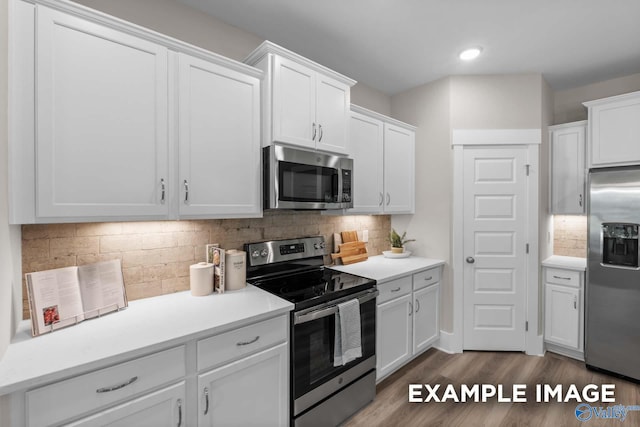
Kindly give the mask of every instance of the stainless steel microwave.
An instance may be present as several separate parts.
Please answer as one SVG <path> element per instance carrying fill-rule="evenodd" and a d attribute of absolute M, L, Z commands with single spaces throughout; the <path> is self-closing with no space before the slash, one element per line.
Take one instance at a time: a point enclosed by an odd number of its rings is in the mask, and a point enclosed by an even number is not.
<path fill-rule="evenodd" d="M 312 210 L 344 209 L 353 207 L 352 183 L 353 179 L 353 160 L 345 156 L 336 155 L 276 145 L 272 145 L 263 148 L 264 196 L 264 209 L 289 209 Z"/>

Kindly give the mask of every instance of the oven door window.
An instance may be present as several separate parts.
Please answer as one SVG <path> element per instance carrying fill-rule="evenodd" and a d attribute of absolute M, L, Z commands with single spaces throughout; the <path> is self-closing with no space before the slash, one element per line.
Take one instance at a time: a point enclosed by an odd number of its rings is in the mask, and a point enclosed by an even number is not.
<path fill-rule="evenodd" d="M 375 354 L 375 320 L 376 310 L 375 299 L 360 305 L 361 327 L 361 343 L 363 356 L 343 366 L 334 367 L 335 314 L 294 326 L 293 350 L 294 378 L 294 397 L 298 398 L 319 385 L 347 370 L 358 363 L 363 361 Z"/>
<path fill-rule="evenodd" d="M 290 201 L 326 203 L 338 202 L 338 189 L 339 177 L 337 169 L 318 166 L 280 161 L 278 166 L 279 170 L 278 182 L 279 190 L 279 199 L 283 201 Z"/>

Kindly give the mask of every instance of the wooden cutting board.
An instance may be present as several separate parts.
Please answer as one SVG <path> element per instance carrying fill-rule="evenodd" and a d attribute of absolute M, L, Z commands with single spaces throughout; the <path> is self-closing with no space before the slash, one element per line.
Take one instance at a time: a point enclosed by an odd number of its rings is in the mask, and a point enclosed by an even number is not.
<path fill-rule="evenodd" d="M 357 231 L 353 230 L 351 231 L 342 231 L 341 234 L 342 242 L 344 243 L 353 242 L 357 242 L 358 238 Z"/>
<path fill-rule="evenodd" d="M 356 242 L 350 242 L 339 244 L 339 253 L 331 253 L 332 260 L 341 259 L 342 263 L 346 265 L 362 261 L 368 259 L 368 255 L 365 242 L 354 241 Z"/>

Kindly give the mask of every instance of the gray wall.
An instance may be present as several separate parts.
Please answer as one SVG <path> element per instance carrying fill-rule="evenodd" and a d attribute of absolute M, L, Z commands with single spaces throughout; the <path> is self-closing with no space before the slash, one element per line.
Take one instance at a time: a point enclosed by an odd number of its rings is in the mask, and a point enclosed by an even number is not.
<path fill-rule="evenodd" d="M 553 124 L 558 124 L 565 123 L 587 119 L 587 109 L 581 104 L 584 102 L 608 97 L 636 91 L 640 91 L 640 73 L 570 89 L 554 92 L 554 113 Z"/>

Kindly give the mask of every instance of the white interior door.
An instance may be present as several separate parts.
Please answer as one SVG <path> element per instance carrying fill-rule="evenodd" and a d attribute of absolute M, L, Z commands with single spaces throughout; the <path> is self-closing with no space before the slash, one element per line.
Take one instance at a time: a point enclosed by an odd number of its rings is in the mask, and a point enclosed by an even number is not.
<path fill-rule="evenodd" d="M 525 350 L 526 295 L 527 287 L 526 263 L 527 245 L 527 167 L 528 151 L 526 146 L 505 146 L 501 147 L 473 147 L 464 149 L 463 205 L 464 249 L 464 329 L 463 348 L 471 350 Z"/>

